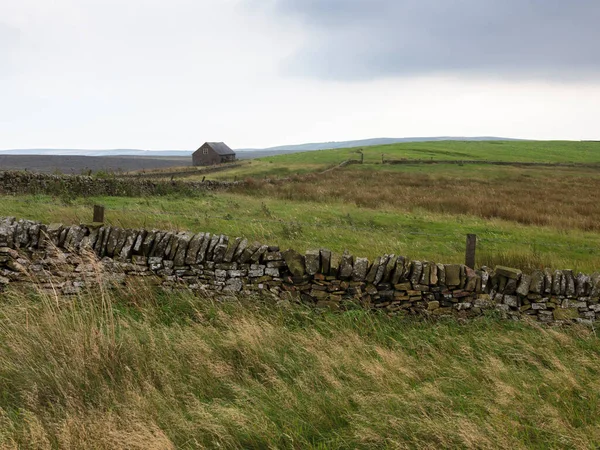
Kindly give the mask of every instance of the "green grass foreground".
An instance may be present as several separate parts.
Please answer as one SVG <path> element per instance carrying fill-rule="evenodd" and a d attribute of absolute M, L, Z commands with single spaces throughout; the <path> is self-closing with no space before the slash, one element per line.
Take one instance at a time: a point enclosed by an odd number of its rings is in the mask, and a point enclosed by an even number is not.
<path fill-rule="evenodd" d="M 99 292 L 65 300 L 32 293 L 7 292 L 0 297 L 0 448 L 231 448 L 236 449 L 299 448 L 592 448 L 600 445 L 600 344 L 593 330 L 578 327 L 555 329 L 485 318 L 464 325 L 454 322 L 410 322 L 357 310 L 335 314 L 246 298 L 224 304 L 186 294 L 164 294 L 142 285 L 123 290 Z"/>

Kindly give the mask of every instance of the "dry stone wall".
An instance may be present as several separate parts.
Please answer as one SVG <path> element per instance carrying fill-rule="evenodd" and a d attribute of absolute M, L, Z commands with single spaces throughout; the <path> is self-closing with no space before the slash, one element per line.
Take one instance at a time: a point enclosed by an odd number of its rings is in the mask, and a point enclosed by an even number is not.
<path fill-rule="evenodd" d="M 577 322 L 591 324 L 600 318 L 600 274 L 587 275 L 566 270 L 540 270 L 528 275 L 509 267 L 471 269 L 463 265 L 415 261 L 393 254 L 384 255 L 372 261 L 346 253 L 340 254 L 324 249 L 310 250 L 303 253 L 219 234 L 123 229 L 111 226 L 46 224 L 4 217 L 0 222 L 0 287 L 15 283 L 37 283 L 42 288 L 69 295 L 102 281 L 124 283 L 136 277 L 147 277 L 168 289 L 186 289 L 224 294 L 267 293 L 278 298 L 327 308 L 342 309 L 355 304 L 396 315 L 445 316 L 467 319 L 494 309 L 506 317 L 517 319 L 527 316 L 544 323 Z"/>
<path fill-rule="evenodd" d="M 120 178 L 116 177 L 100 178 L 77 175 L 55 175 L 39 173 L 12 171 L 0 172 L 0 194 L 16 195 L 21 194 L 37 194 L 60 195 L 66 194 L 74 196 L 127 196 L 164 195 L 174 193 L 190 193 L 227 188 L 240 182 L 207 181 L 199 182 L 169 181 L 156 181 L 145 179 Z"/>

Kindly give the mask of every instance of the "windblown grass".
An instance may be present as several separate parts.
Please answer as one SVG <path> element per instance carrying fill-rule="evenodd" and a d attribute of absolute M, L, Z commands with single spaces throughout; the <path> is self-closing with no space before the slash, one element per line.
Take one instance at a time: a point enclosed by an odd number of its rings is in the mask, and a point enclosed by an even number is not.
<path fill-rule="evenodd" d="M 464 263 L 465 234 L 476 233 L 479 237 L 477 264 L 492 267 L 498 263 L 527 270 L 548 267 L 562 269 L 566 268 L 591 273 L 600 269 L 600 237 L 598 233 L 575 230 L 558 230 L 548 226 L 535 227 L 498 219 L 484 219 L 466 215 L 432 213 L 421 208 L 403 209 L 382 205 L 377 208 L 369 208 L 338 201 L 279 199 L 274 189 L 272 197 L 260 194 L 260 187 L 252 192 L 207 194 L 197 197 L 128 198 L 111 197 L 78 199 L 64 203 L 47 196 L 5 197 L 0 205 L 0 216 L 13 215 L 17 217 L 69 224 L 91 221 L 93 204 L 104 204 L 107 209 L 105 217 L 108 224 L 122 227 L 222 233 L 232 236 L 242 236 L 268 244 L 301 251 L 324 247 L 339 252 L 347 249 L 355 255 L 372 258 L 388 253 L 402 254 L 413 259 L 450 263 Z"/>
<path fill-rule="evenodd" d="M 221 303 L 187 294 L 164 294 L 141 285 L 116 291 L 89 293 L 67 300 L 31 293 L 10 292 L 0 298 L 0 448 L 436 448 L 593 448 L 600 444 L 600 345 L 593 331 L 585 328 L 552 329 L 485 318 L 462 326 L 455 322 L 409 322 L 356 310 L 338 314 L 308 310 L 298 306 L 273 305 L 262 299 L 242 298 L 235 302 Z"/>
<path fill-rule="evenodd" d="M 489 316 L 470 323 L 405 321 L 356 309 L 336 314 L 255 298 L 220 301 L 177 292 L 166 293 L 142 284 L 60 298 L 45 293 L 11 290 L 0 294 L 0 448 L 438 448 L 595 448 L 600 446 L 600 345 L 594 329 L 575 327 L 556 329 L 525 323 L 501 322 Z M 158 198 L 54 198 L 46 196 L 3 197 L 0 204 L 0 214 L 54 222 L 89 222 L 94 202 L 107 205 L 107 222 L 120 226 L 206 231 L 238 235 L 297 249 L 325 247 L 371 257 L 390 252 L 443 262 L 461 262 L 466 232 L 480 235 L 478 264 L 507 264 L 525 269 L 548 266 L 592 272 L 600 267 L 598 224 L 598 175 L 590 170 L 466 167 L 390 167 L 373 164 L 332 172 L 317 179 L 305 174 L 288 184 L 254 183 L 240 192 Z M 384 151 L 387 157 L 398 157 L 472 158 L 598 162 L 597 143 L 427 143 L 365 150 L 365 161 L 375 163 Z M 358 155 L 347 150 L 294 155 L 297 167 L 287 166 L 285 160 L 263 161 L 243 175 L 287 175 L 329 166 Z"/>

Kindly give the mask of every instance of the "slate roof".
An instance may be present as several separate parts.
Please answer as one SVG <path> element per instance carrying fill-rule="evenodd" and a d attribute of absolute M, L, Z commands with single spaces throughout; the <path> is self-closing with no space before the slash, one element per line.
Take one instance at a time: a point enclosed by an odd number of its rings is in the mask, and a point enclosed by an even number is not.
<path fill-rule="evenodd" d="M 210 146 L 216 153 L 222 156 L 231 155 L 235 155 L 235 152 L 224 143 L 222 142 L 208 142 L 204 144 L 206 144 Z"/>

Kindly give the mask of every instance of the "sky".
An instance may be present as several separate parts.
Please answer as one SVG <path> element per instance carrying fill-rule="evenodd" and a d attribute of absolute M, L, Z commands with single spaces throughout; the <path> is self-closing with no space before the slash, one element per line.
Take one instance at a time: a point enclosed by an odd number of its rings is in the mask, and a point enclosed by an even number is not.
<path fill-rule="evenodd" d="M 380 137 L 451 136 L 495 136 L 536 139 L 600 139 L 600 0 L 13 0 L 0 0 L 0 149 L 27 148 L 72 148 L 99 149 L 122 148 L 194 150 L 205 141 L 224 141 L 234 148 L 264 147 L 287 144 Z"/>

